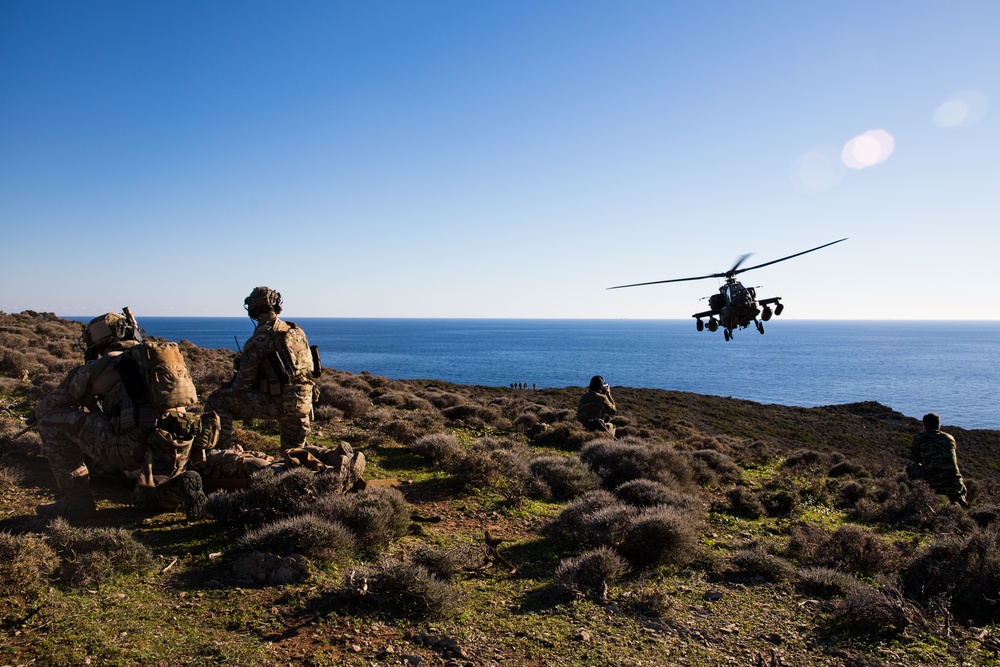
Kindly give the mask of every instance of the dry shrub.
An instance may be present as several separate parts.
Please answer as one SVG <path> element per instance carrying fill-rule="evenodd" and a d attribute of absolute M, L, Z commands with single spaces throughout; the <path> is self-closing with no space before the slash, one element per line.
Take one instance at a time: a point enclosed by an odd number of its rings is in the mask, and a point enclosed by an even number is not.
<path fill-rule="evenodd" d="M 801 563 L 813 563 L 817 562 L 818 555 L 829 539 L 830 533 L 818 525 L 802 522 L 792 526 L 789 540 L 785 550 L 785 555 Z"/>
<path fill-rule="evenodd" d="M 614 494 L 623 502 L 639 508 L 644 508 L 658 506 L 669 506 L 694 512 L 704 509 L 702 503 L 695 497 L 685 493 L 674 490 L 659 482 L 645 479 L 637 479 L 622 484 L 614 490 Z"/>
<path fill-rule="evenodd" d="M 473 403 L 465 403 L 442 409 L 441 414 L 449 421 L 464 423 L 465 425 L 480 428 L 484 425 L 495 426 L 502 423 L 503 419 L 499 412 L 484 406 Z"/>
<path fill-rule="evenodd" d="M 60 517 L 49 525 L 49 542 L 62 559 L 58 574 L 61 579 L 73 585 L 82 586 L 98 585 L 116 574 L 126 574 L 143 572 L 151 568 L 153 561 L 153 553 L 148 547 L 139 542 L 127 531 L 117 528 L 76 528 Z"/>
<path fill-rule="evenodd" d="M 698 542 L 701 520 L 693 514 L 673 507 L 659 506 L 642 510 L 631 523 L 622 546 L 621 551 L 632 564 L 638 567 L 653 565 L 663 565 L 682 567 L 693 561 L 698 556 Z"/>
<path fill-rule="evenodd" d="M 447 392 L 426 391 L 417 394 L 422 398 L 428 401 L 435 407 L 439 409 L 444 409 L 460 405 L 465 403 L 466 399 L 459 395 Z"/>
<path fill-rule="evenodd" d="M 737 487 L 727 492 L 726 496 L 729 503 L 729 512 L 734 515 L 750 519 L 758 519 L 764 516 L 765 510 L 763 503 L 755 492 L 741 487 Z"/>
<path fill-rule="evenodd" d="M 367 391 L 352 387 L 347 387 L 332 383 L 324 383 L 320 385 L 321 392 L 318 406 L 330 406 L 342 412 L 343 416 L 348 419 L 356 419 L 366 416 L 372 408 L 372 401 L 369 397 Z"/>
<path fill-rule="evenodd" d="M 428 458 L 434 466 L 447 470 L 460 466 L 466 455 L 466 451 L 452 432 L 438 432 L 426 434 L 415 440 L 410 446 L 410 450 L 417 454 Z"/>
<path fill-rule="evenodd" d="M 299 513 L 312 502 L 318 493 L 317 484 L 323 484 L 325 476 L 317 475 L 304 468 L 296 468 L 281 472 L 267 467 L 249 478 L 247 488 L 233 493 L 219 492 L 209 495 L 205 510 L 207 514 L 220 522 L 258 525 L 265 522 Z"/>
<path fill-rule="evenodd" d="M 810 472 L 817 473 L 822 470 L 829 469 L 833 462 L 833 457 L 829 454 L 806 449 L 800 449 L 789 455 L 782 464 L 783 468 L 796 470 L 798 472 Z"/>
<path fill-rule="evenodd" d="M 317 499 L 311 509 L 315 514 L 333 522 L 339 522 L 345 526 L 354 534 L 359 547 L 369 551 L 377 551 L 383 549 L 393 541 L 406 533 L 410 524 L 410 508 L 398 489 L 382 487 L 370 487 L 360 492 L 343 494 L 327 493 Z"/>
<path fill-rule="evenodd" d="M 743 479 L 743 471 L 727 454 L 711 449 L 696 450 L 690 454 L 690 463 L 696 483 L 702 486 L 718 485 L 722 483 L 731 484 L 740 483 Z"/>
<path fill-rule="evenodd" d="M 369 394 L 372 404 L 399 408 L 404 406 L 407 402 L 407 398 L 408 394 L 401 392 L 383 388 L 374 390 Z"/>
<path fill-rule="evenodd" d="M 591 547 L 603 546 L 614 547 L 621 547 L 625 542 L 630 529 L 639 512 L 636 508 L 622 503 L 615 504 L 597 509 L 588 516 L 580 537 L 580 545 Z"/>
<path fill-rule="evenodd" d="M 879 523 L 945 532 L 969 531 L 975 527 L 975 522 L 963 511 L 955 507 L 950 508 L 948 499 L 935 493 L 927 483 L 921 480 L 912 482 L 905 479 L 905 474 L 903 478 L 883 478 L 875 480 L 874 490 L 870 492 L 848 511 L 848 516 L 853 520 L 864 523 Z"/>
<path fill-rule="evenodd" d="M 459 610 L 457 589 L 450 583 L 437 578 L 424 567 L 416 564 L 386 563 L 375 570 L 359 575 L 367 579 L 367 593 L 361 599 L 364 603 L 376 605 L 379 611 L 394 617 L 413 620 L 420 619 L 447 620 L 455 617 Z M 347 585 L 356 591 L 358 575 L 353 575 L 353 580 Z"/>
<path fill-rule="evenodd" d="M 967 536 L 949 535 L 940 537 L 918 551 L 904 571 L 903 578 L 906 595 L 918 601 L 927 602 L 935 598 L 952 599 L 952 612 L 957 619 L 982 624 L 995 623 L 1000 616 L 1000 600 L 996 594 L 1000 587 L 1000 536 L 995 529 L 977 531 Z"/>
<path fill-rule="evenodd" d="M 663 483 L 675 489 L 682 489 L 690 485 L 693 476 L 688 457 L 669 446 L 631 439 L 623 440 L 600 439 L 585 446 L 580 453 L 580 458 L 600 477 L 605 488 L 612 489 L 634 479 L 649 479 Z"/>
<path fill-rule="evenodd" d="M 832 477 L 840 477 L 847 476 L 859 478 L 870 478 L 871 474 L 866 467 L 860 464 L 849 461 L 843 461 L 836 464 L 827 472 L 827 476 Z"/>
<path fill-rule="evenodd" d="M 400 419 L 393 419 L 381 425 L 379 430 L 390 439 L 402 444 L 409 444 L 414 442 L 422 435 L 424 430 L 408 419 L 402 418 Z"/>
<path fill-rule="evenodd" d="M 576 414 L 574 410 L 566 409 L 548 409 L 540 409 L 537 413 L 538 420 L 546 424 L 554 424 L 564 422 L 576 422 Z"/>
<path fill-rule="evenodd" d="M 746 576 L 759 577 L 767 581 L 778 582 L 787 580 L 794 576 L 795 570 L 791 563 L 780 557 L 770 553 L 760 547 L 738 550 L 730 559 L 731 564 L 737 571 Z"/>
<path fill-rule="evenodd" d="M 1000 508 L 992 504 L 978 506 L 968 512 L 969 517 L 981 528 L 986 528 L 994 524 L 1000 514 Z"/>
<path fill-rule="evenodd" d="M 891 572 L 901 565 L 902 554 L 898 546 L 866 528 L 848 524 L 841 526 L 830 535 L 828 540 L 821 546 L 818 560 L 819 564 L 836 567 L 865 576 L 872 576 L 878 573 Z"/>
<path fill-rule="evenodd" d="M 0 465 L 0 492 L 8 492 L 19 486 L 25 480 L 25 472 L 19 467 Z"/>
<path fill-rule="evenodd" d="M 805 595 L 822 598 L 843 597 L 856 588 L 863 585 L 861 581 L 855 577 L 842 571 L 826 567 L 808 567 L 800 569 L 797 574 L 798 578 L 797 583 L 798 589 Z"/>
<path fill-rule="evenodd" d="M 863 584 L 851 588 L 837 607 L 834 617 L 835 622 L 852 633 L 869 636 L 891 637 L 901 635 L 910 623 L 902 600 L 895 596 Z"/>
<path fill-rule="evenodd" d="M 795 513 L 799 507 L 799 497 L 787 490 L 778 490 L 763 494 L 761 500 L 764 510 L 769 517 L 788 517 Z"/>
<path fill-rule="evenodd" d="M 313 410 L 315 421 L 319 422 L 328 421 L 339 421 L 344 417 L 344 413 L 339 409 L 330 405 L 324 405 L 314 404 Z"/>
<path fill-rule="evenodd" d="M 532 454 L 527 446 L 517 441 L 501 440 L 487 435 L 474 443 L 459 466 L 449 471 L 462 486 L 478 489 L 489 489 L 495 491 L 511 502 L 521 501 L 526 495 L 542 498 L 547 490 L 530 472 L 529 464 Z"/>
<path fill-rule="evenodd" d="M 55 552 L 43 538 L 31 534 L 15 535 L 5 532 L 0 532 L 0 599 L 11 603 L 18 604 L 34 601 L 48 586 L 48 577 L 58 566 L 59 560 Z M 0 611 L 4 610 L 5 605 L 0 604 Z"/>
<path fill-rule="evenodd" d="M 473 562 L 474 556 L 471 552 L 471 548 L 461 548 L 443 549 L 424 544 L 420 544 L 409 559 L 413 564 L 424 568 L 432 575 L 440 580 L 450 582 L 454 580 L 461 567 Z"/>
<path fill-rule="evenodd" d="M 598 600 L 606 600 L 609 585 L 614 583 L 628 572 L 628 564 L 615 550 L 607 547 L 600 547 L 561 561 L 554 572 L 554 582 L 557 587 L 569 593 Z"/>
<path fill-rule="evenodd" d="M 284 556 L 299 554 L 311 559 L 326 561 L 334 561 L 349 558 L 354 548 L 354 536 L 344 525 L 336 521 L 331 521 L 313 514 L 305 514 L 283 518 L 248 532 L 237 541 L 236 546 L 237 550 L 250 552 L 257 551 Z"/>
<path fill-rule="evenodd" d="M 596 434 L 589 432 L 579 423 L 575 421 L 560 422 L 551 426 L 544 423 L 540 423 L 541 428 L 530 431 L 529 435 L 539 444 L 562 449 L 578 450 L 586 443 L 594 439 Z"/>
<path fill-rule="evenodd" d="M 551 455 L 536 458 L 530 462 L 529 469 L 531 474 L 542 481 L 548 489 L 552 497 L 558 500 L 566 500 L 580 496 L 599 487 L 599 480 L 578 458 Z"/>
<path fill-rule="evenodd" d="M 838 508 L 849 509 L 854 507 L 864 498 L 869 494 L 869 486 L 866 482 L 856 481 L 852 480 L 844 483 L 839 486 L 837 490 L 837 499 L 836 504 Z"/>
<path fill-rule="evenodd" d="M 543 528 L 544 534 L 561 540 L 569 544 L 582 544 L 590 518 L 594 513 L 603 508 L 616 505 L 618 501 L 611 493 L 602 489 L 598 489 L 587 493 L 568 503 L 557 517 Z"/>

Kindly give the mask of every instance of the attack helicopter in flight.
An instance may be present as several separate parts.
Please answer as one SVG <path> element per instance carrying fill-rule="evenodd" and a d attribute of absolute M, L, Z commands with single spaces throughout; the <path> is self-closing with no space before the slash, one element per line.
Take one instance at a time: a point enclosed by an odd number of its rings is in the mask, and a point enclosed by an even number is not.
<path fill-rule="evenodd" d="M 725 283 L 719 287 L 718 293 L 707 297 L 710 309 L 693 315 L 696 320 L 696 327 L 698 331 L 708 330 L 715 333 L 722 326 L 726 342 L 732 339 L 734 329 L 745 329 L 753 323 L 760 334 L 764 334 L 764 326 L 762 320 L 766 322 L 774 315 L 780 315 L 784 308 L 780 297 L 771 297 L 758 300 L 755 287 L 746 287 L 734 277 L 738 274 L 767 266 L 818 250 L 848 239 L 844 238 L 814 248 L 765 263 L 743 268 L 739 268 L 750 255 L 744 253 L 728 271 L 701 276 L 614 286 L 606 289 L 617 289 L 640 286 L 716 278 L 725 278 Z M 708 318 L 707 323 L 701 318 Z"/>

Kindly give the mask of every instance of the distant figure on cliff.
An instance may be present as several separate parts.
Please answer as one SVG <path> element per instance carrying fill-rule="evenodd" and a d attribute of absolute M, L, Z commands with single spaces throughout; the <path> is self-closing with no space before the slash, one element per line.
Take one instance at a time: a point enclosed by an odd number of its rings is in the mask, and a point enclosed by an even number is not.
<path fill-rule="evenodd" d="M 236 375 L 231 383 L 212 392 L 205 403 L 204 410 L 218 412 L 221 424 L 218 448 L 226 449 L 232 446 L 233 418 L 275 419 L 278 423 L 282 451 L 303 446 L 311 429 L 311 415 L 316 385 L 310 376 L 319 377 L 318 354 L 313 352 L 302 329 L 296 323 L 279 320 L 278 315 L 282 310 L 282 298 L 280 292 L 260 285 L 243 302 L 250 318 L 257 323 L 254 333 L 244 346 L 236 365 Z"/>
<path fill-rule="evenodd" d="M 598 375 L 591 379 L 588 392 L 581 397 L 578 405 L 577 418 L 589 431 L 603 431 L 614 437 L 616 430 L 610 419 L 617 411 L 615 403 L 611 395 L 611 389 L 602 376 Z"/>
<path fill-rule="evenodd" d="M 914 462 L 907 467 L 907 474 L 912 479 L 924 479 L 939 494 L 948 496 L 954 502 L 963 507 L 968 507 L 966 496 L 967 491 L 957 463 L 956 442 L 952 436 L 940 430 L 940 416 L 935 413 L 929 413 L 923 416 L 923 431 L 914 436 L 910 452 L 910 459 Z"/>

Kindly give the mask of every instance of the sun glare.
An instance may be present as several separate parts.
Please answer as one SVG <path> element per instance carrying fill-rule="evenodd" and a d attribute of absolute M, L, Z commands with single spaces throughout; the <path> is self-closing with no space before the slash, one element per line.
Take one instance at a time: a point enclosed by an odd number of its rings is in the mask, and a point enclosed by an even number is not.
<path fill-rule="evenodd" d="M 968 89 L 954 93 L 938 106 L 934 113 L 933 122 L 939 127 L 947 129 L 967 127 L 978 123 L 987 112 L 988 102 L 986 95 L 976 89 Z"/>
<path fill-rule="evenodd" d="M 841 168 L 837 162 L 835 150 L 816 149 L 804 154 L 793 163 L 790 176 L 793 184 L 797 189 L 808 194 L 814 194 L 828 189 L 835 185 L 841 176 Z"/>
<path fill-rule="evenodd" d="M 858 170 L 867 168 L 884 161 L 893 153 L 895 141 L 891 134 L 884 130 L 870 130 L 849 140 L 845 145 L 841 154 L 841 159 L 847 167 Z"/>

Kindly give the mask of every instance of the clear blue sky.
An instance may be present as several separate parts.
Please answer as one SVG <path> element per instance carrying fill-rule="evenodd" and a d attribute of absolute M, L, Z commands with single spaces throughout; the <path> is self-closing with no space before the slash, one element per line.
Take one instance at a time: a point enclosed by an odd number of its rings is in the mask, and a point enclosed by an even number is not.
<path fill-rule="evenodd" d="M 714 280 L 606 291 L 608 286 L 725 271 L 743 253 L 754 252 L 747 264 L 762 263 L 846 236 L 850 241 L 741 276 L 763 296 L 784 296 L 786 319 L 1000 319 L 994 286 L 1000 231 L 1000 2 L 608 2 L 604 1 L 400 2 L 0 2 L 0 310 L 88 315 L 129 306 L 142 315 L 243 315 L 242 300 L 256 284 L 281 290 L 289 316 L 688 318 L 719 285 Z"/>

